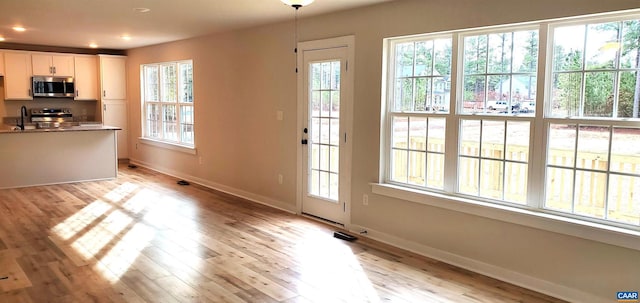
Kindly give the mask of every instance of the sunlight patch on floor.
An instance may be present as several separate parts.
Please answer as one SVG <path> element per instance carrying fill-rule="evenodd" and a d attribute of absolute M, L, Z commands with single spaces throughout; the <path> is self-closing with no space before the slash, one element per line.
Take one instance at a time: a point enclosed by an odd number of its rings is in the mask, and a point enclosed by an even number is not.
<path fill-rule="evenodd" d="M 89 253 L 91 256 L 95 256 L 121 232 L 134 220 L 117 209 L 115 210 L 91 229 L 85 233 L 75 241 L 73 242 L 72 247 L 83 247 L 85 253 Z"/>
<path fill-rule="evenodd" d="M 310 289 L 299 289 L 301 295 L 307 297 L 316 299 L 319 294 L 330 301 L 339 299 L 348 302 L 375 302 L 379 301 L 378 295 L 369 279 L 349 246 L 323 232 L 317 231 L 309 231 L 304 241 L 296 244 L 296 260 L 300 265 L 300 280 L 313 287 Z"/>
<path fill-rule="evenodd" d="M 63 240 L 67 240 L 73 237 L 113 207 L 101 200 L 96 200 L 81 210 L 55 226 L 52 231 Z"/>
<path fill-rule="evenodd" d="M 61 239 L 86 260 L 97 260 L 93 268 L 102 274 L 104 278 L 113 283 L 117 282 L 133 265 L 143 249 L 148 246 L 156 235 L 155 229 L 143 223 L 135 223 L 133 216 L 145 210 L 152 204 L 161 203 L 162 195 L 149 189 L 141 189 L 136 185 L 128 182 L 119 186 L 55 226 L 51 230 L 55 236 Z M 174 209 L 171 207 L 166 209 L 152 210 L 144 216 L 151 218 L 151 222 L 159 223 L 170 218 Z"/>
<path fill-rule="evenodd" d="M 132 197 L 123 203 L 122 206 L 125 209 L 134 214 L 137 214 L 144 210 L 149 206 L 153 204 L 154 202 L 159 200 L 161 196 L 160 194 L 151 190 L 144 188 L 139 191 Z"/>
<path fill-rule="evenodd" d="M 142 223 L 136 223 L 106 255 L 102 258 L 99 261 L 94 268 L 103 273 L 105 278 L 112 282 L 117 282 L 132 266 L 148 243 L 155 237 L 155 231 Z"/>
<path fill-rule="evenodd" d="M 109 200 L 112 202 L 117 203 L 119 202 L 124 198 L 129 195 L 139 187 L 133 183 L 127 182 L 119 186 L 115 189 L 104 195 L 104 198 Z"/>

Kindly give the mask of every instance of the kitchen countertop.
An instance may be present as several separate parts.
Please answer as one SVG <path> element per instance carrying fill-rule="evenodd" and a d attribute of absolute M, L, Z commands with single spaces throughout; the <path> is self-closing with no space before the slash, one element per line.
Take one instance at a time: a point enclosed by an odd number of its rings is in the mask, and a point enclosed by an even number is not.
<path fill-rule="evenodd" d="M 11 134 L 30 133 L 53 132 L 65 132 L 88 131 L 94 131 L 117 130 L 123 130 L 118 127 L 106 126 L 99 124 L 87 124 L 85 125 L 78 125 L 68 126 L 56 128 L 40 128 L 20 130 L 13 130 L 9 127 L 7 127 L 0 129 L 0 134 Z"/>

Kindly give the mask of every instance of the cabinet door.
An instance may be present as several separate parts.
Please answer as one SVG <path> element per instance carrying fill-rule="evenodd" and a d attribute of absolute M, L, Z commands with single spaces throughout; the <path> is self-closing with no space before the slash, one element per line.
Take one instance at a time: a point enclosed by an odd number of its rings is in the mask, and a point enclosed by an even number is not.
<path fill-rule="evenodd" d="M 117 149 L 118 159 L 124 159 L 128 158 L 128 144 L 127 140 L 128 134 L 126 101 L 122 100 L 117 100 L 113 101 L 107 101 L 103 103 L 103 124 L 106 126 L 113 126 L 122 128 L 123 129 L 117 132 Z"/>
<path fill-rule="evenodd" d="M 61 55 L 39 54 L 34 53 L 30 56 L 32 57 L 33 75 L 50 75 L 70 77 L 74 76 L 74 57 L 69 55 Z"/>
<path fill-rule="evenodd" d="M 52 65 L 54 68 L 54 74 L 57 76 L 61 76 L 70 77 L 74 76 L 74 57 L 69 55 L 54 55 L 50 58 L 52 58 Z"/>
<path fill-rule="evenodd" d="M 75 76 L 74 78 L 76 90 L 75 100 L 98 100 L 98 75 L 97 58 L 92 56 L 77 56 L 74 58 L 75 64 Z"/>
<path fill-rule="evenodd" d="M 31 78 L 32 74 L 31 61 L 31 56 L 29 53 L 11 52 L 4 53 L 5 65 L 4 85 L 5 87 L 5 99 L 10 100 L 32 100 L 33 98 L 31 94 Z"/>
<path fill-rule="evenodd" d="M 45 76 L 54 74 L 53 73 L 51 58 L 51 55 L 39 54 L 32 54 L 31 56 L 33 72 L 33 75 L 41 75 Z"/>
<path fill-rule="evenodd" d="M 4 54 L 0 52 L 0 75 L 4 75 Z"/>
<path fill-rule="evenodd" d="M 103 100 L 126 100 L 126 57 L 106 56 L 100 56 L 100 63 L 101 69 L 102 97 Z"/>

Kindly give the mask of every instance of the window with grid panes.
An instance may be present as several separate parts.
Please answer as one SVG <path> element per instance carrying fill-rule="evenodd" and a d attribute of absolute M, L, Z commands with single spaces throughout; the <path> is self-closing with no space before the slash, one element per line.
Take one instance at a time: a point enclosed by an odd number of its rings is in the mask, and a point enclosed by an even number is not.
<path fill-rule="evenodd" d="M 463 49 L 462 64 L 462 93 L 458 96 L 459 128 L 460 135 L 458 153 L 458 193 L 512 203 L 526 204 L 527 196 L 530 129 L 535 106 L 524 109 L 524 104 L 534 104 L 536 95 L 538 51 L 538 28 L 517 30 L 497 31 L 460 35 Z"/>
<path fill-rule="evenodd" d="M 388 163 L 389 168 L 388 179 L 391 182 L 424 188 L 443 189 L 446 118 L 449 112 L 452 40 L 451 35 L 394 42 L 391 48 L 392 58 L 391 62 L 392 78 L 389 89 L 391 93 L 389 100 L 389 120 L 390 126 L 388 130 L 390 141 Z"/>
<path fill-rule="evenodd" d="M 548 108 L 544 120 L 547 126 L 548 140 L 546 163 L 546 190 L 544 200 L 544 208 L 560 212 L 635 225 L 640 225 L 640 143 L 640 126 L 637 122 L 640 93 L 640 24 L 639 15 L 623 18 L 614 18 L 555 25 L 551 27 L 551 76 L 548 82 Z"/>
<path fill-rule="evenodd" d="M 141 65 L 142 100 L 144 113 L 143 124 L 143 134 L 144 138 L 180 145 L 194 147 L 194 130 L 193 65 L 191 60 L 183 61 L 148 64 Z"/>
<path fill-rule="evenodd" d="M 580 18 L 534 23 L 523 26 L 506 26 L 386 39 L 387 50 L 386 89 L 384 112 L 383 182 L 409 189 L 442 192 L 457 196 L 533 210 L 638 230 L 640 226 L 640 146 L 640 83 L 640 16 L 636 14 L 618 14 L 617 16 Z M 440 50 L 448 48 L 449 58 L 438 61 L 437 41 L 447 41 Z M 443 73 L 437 66 L 446 61 L 457 69 Z M 444 102 L 438 102 L 438 80 L 442 82 Z M 457 150 L 444 152 L 445 142 Z M 451 87 L 455 88 L 453 96 L 447 93 Z M 546 57 L 538 57 L 544 47 Z M 541 29 L 549 31 L 543 35 L 539 34 Z"/>

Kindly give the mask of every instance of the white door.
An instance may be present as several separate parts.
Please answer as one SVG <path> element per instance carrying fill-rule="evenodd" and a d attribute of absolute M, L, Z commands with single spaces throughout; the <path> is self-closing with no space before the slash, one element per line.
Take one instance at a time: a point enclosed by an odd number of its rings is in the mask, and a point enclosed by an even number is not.
<path fill-rule="evenodd" d="M 342 225 L 346 225 L 350 187 L 350 130 L 352 99 L 351 95 L 352 77 L 348 76 L 349 46 L 320 49 L 301 49 L 301 63 L 302 96 L 301 100 L 302 114 L 301 144 L 302 148 L 301 175 L 302 186 L 301 209 L 302 213 Z"/>

